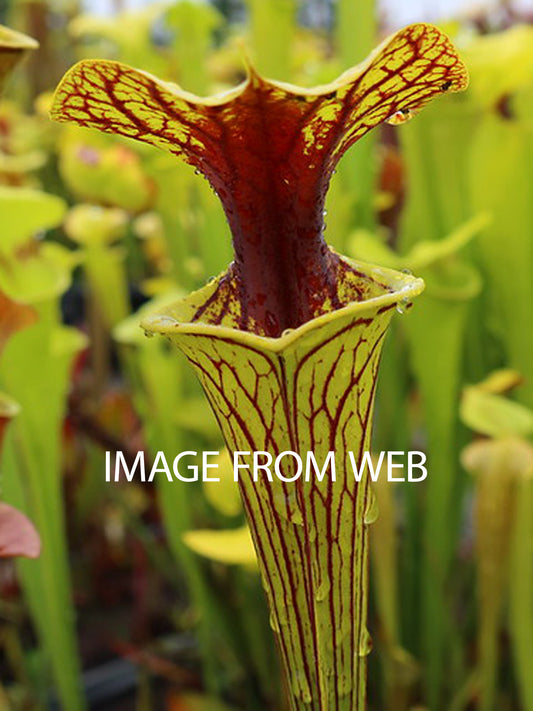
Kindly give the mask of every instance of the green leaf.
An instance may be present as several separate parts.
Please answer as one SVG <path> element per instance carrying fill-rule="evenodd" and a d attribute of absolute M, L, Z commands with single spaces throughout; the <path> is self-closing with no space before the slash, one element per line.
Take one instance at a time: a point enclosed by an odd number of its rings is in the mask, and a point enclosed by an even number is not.
<path fill-rule="evenodd" d="M 28 50 L 32 50 L 38 48 L 38 43 L 31 38 L 23 34 L 10 29 L 0 24 L 0 92 L 3 88 L 4 82 L 6 78 Z"/>
<path fill-rule="evenodd" d="M 71 276 L 71 271 L 77 259 L 73 253 L 61 245 L 53 243 L 43 243 L 36 245 L 35 251 L 32 249 L 5 257 L 0 263 L 0 288 L 9 298 L 19 300 L 28 304 L 37 304 L 50 299 L 63 293 L 69 287 Z"/>
<path fill-rule="evenodd" d="M 474 431 L 496 438 L 511 436 L 527 437 L 533 433 L 533 411 L 523 405 L 509 400 L 499 395 L 492 394 L 476 386 L 470 386 L 464 389 L 460 409 L 460 415 L 464 423 Z"/>
<path fill-rule="evenodd" d="M 195 552 L 214 561 L 230 565 L 241 565 L 254 568 L 257 564 L 257 560 L 250 532 L 246 525 L 241 528 L 230 530 L 196 530 L 185 533 L 183 539 L 186 545 Z"/>
<path fill-rule="evenodd" d="M 523 376 L 515 370 L 509 369 L 500 369 L 492 372 L 481 382 L 476 385 L 479 388 L 485 392 L 500 395 L 520 385 L 523 381 Z"/>
<path fill-rule="evenodd" d="M 489 225 L 491 221 L 490 213 L 481 213 L 468 220 L 443 239 L 417 242 L 404 258 L 405 264 L 414 271 L 419 271 L 433 266 L 439 262 L 451 257 L 466 246 L 475 236 Z"/>
<path fill-rule="evenodd" d="M 38 232 L 52 228 L 60 224 L 66 211 L 66 205 L 62 198 L 39 191 L 27 188 L 0 186 L 0 210 L 2 217 L 2 233 L 0 237 L 0 254 L 9 255 L 16 247 L 20 246 L 35 236 Z"/>

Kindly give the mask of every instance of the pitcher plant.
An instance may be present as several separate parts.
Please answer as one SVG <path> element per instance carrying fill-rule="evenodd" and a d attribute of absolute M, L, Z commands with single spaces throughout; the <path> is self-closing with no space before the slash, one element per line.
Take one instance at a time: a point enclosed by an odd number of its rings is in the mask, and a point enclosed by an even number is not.
<path fill-rule="evenodd" d="M 241 468 L 240 485 L 285 672 L 287 694 L 292 710 L 322 711 L 363 709 L 365 705 L 366 657 L 372 646 L 366 627 L 368 579 L 368 526 L 378 514 L 366 475 L 358 482 L 351 472 L 348 451 L 360 457 L 370 446 L 372 411 L 381 346 L 394 310 L 404 311 L 423 289 L 423 281 L 407 274 L 347 259 L 327 246 L 324 236 L 324 202 L 330 180 L 344 151 L 382 121 L 401 124 L 437 95 L 465 89 L 468 73 L 448 38 L 432 25 L 416 24 L 399 31 L 374 51 L 367 60 L 327 85 L 308 89 L 265 79 L 249 64 L 244 83 L 215 97 L 201 98 L 147 74 L 114 61 L 84 60 L 67 72 L 56 91 L 51 117 L 147 142 L 178 155 L 204 175 L 221 200 L 232 234 L 234 260 L 226 271 L 198 291 L 143 321 L 145 331 L 164 335 L 184 353 L 199 377 L 231 452 L 244 452 L 243 462 L 251 467 L 253 452 L 261 465 L 285 452 L 278 478 L 262 475 L 255 482 L 250 469 Z M 311 451 L 324 474 L 329 452 L 335 455 L 336 473 L 304 480 L 290 452 L 299 453 L 304 460 Z"/>

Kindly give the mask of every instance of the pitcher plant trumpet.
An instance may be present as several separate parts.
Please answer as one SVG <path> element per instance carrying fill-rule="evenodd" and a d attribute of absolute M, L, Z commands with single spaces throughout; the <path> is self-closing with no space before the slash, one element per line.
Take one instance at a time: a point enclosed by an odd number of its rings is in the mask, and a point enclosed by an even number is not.
<path fill-rule="evenodd" d="M 263 78 L 249 65 L 245 82 L 224 94 L 203 99 L 136 69 L 112 61 L 82 60 L 66 74 L 56 91 L 51 117 L 145 141 L 179 155 L 205 176 L 221 200 L 232 233 L 234 260 L 223 274 L 169 308 L 142 321 L 146 332 L 163 334 L 184 353 L 196 371 L 231 451 L 299 452 L 304 456 L 310 450 L 322 464 L 331 450 L 336 453 L 336 480 L 306 481 L 297 478 L 294 463 L 283 466 L 284 481 L 240 475 L 241 490 L 284 667 L 292 710 L 321 711 L 364 709 L 367 657 L 371 644 L 366 627 L 368 541 L 367 528 L 377 514 L 367 477 L 358 482 L 348 473 L 347 450 L 362 452 L 370 447 L 372 411 L 381 346 L 394 309 L 405 310 L 423 289 L 423 281 L 410 275 L 351 260 L 333 251 L 324 240 L 324 204 L 329 182 L 344 151 L 383 120 L 395 124 L 406 121 L 435 96 L 467 87 L 467 71 L 448 38 L 432 25 L 416 24 L 399 31 L 374 51 L 367 60 L 328 85 L 307 89 Z"/>

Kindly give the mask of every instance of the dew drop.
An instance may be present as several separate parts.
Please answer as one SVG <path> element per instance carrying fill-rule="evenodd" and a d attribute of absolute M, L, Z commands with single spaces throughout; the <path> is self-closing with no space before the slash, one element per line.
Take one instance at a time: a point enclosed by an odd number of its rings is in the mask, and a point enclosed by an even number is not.
<path fill-rule="evenodd" d="M 393 125 L 400 125 L 410 120 L 414 116 L 413 112 L 409 109 L 400 109 L 394 113 L 386 119 L 386 123 Z"/>
<path fill-rule="evenodd" d="M 368 498 L 366 507 L 363 518 L 365 525 L 369 525 L 375 522 L 379 515 L 379 508 L 377 498 L 373 490 L 369 488 Z"/>
<path fill-rule="evenodd" d="M 284 330 L 281 335 L 283 338 L 283 336 L 287 336 L 291 334 L 294 330 L 293 328 L 288 328 Z"/>
<path fill-rule="evenodd" d="M 362 631 L 360 636 L 358 654 L 361 657 L 367 656 L 372 650 L 373 646 L 373 642 L 371 637 L 368 631 L 365 626 Z"/>
<path fill-rule="evenodd" d="M 396 311 L 400 314 L 402 315 L 406 313 L 411 306 L 411 304 L 410 300 L 405 298 L 405 299 L 400 300 L 396 306 Z"/>
<path fill-rule="evenodd" d="M 160 325 L 167 326 L 172 326 L 178 324 L 179 322 L 175 319 L 169 316 L 160 316 L 158 320 L 158 324 Z"/>
<path fill-rule="evenodd" d="M 280 628 L 279 623 L 277 617 L 273 614 L 271 612 L 269 619 L 269 623 L 272 630 L 276 633 L 280 633 Z"/>

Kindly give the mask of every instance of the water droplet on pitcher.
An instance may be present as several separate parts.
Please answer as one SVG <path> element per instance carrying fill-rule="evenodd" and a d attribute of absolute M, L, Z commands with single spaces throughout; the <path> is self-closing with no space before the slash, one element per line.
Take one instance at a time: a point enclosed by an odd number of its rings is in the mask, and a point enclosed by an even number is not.
<path fill-rule="evenodd" d="M 294 330 L 293 328 L 288 328 L 284 330 L 281 335 L 283 338 L 283 336 L 287 336 L 291 334 Z"/>
<path fill-rule="evenodd" d="M 375 494 L 371 488 L 369 491 L 368 498 L 363 520 L 366 525 L 370 525 L 376 521 L 379 515 L 379 508 L 377 498 Z"/>
<path fill-rule="evenodd" d="M 172 326 L 178 324 L 179 322 L 175 319 L 169 316 L 160 316 L 158 320 L 158 325 L 168 326 Z"/>
<path fill-rule="evenodd" d="M 409 299 L 403 299 L 398 302 L 398 303 L 396 307 L 396 311 L 400 314 L 402 315 L 406 313 L 411 306 L 411 303 Z"/>
<path fill-rule="evenodd" d="M 274 614 L 270 614 L 269 621 L 270 626 L 272 630 L 276 633 L 280 633 L 280 628 L 279 623 L 277 618 Z"/>
<path fill-rule="evenodd" d="M 413 112 L 409 109 L 400 109 L 395 112 L 390 116 L 386 119 L 386 123 L 393 125 L 400 125 L 410 120 L 413 116 Z"/>
<path fill-rule="evenodd" d="M 370 635 L 366 627 L 361 632 L 359 644 L 358 655 L 362 657 L 368 655 L 372 651 L 373 645 L 372 637 Z"/>
<path fill-rule="evenodd" d="M 401 271 L 404 274 L 411 276 L 413 275 L 413 273 L 410 269 L 406 268 L 401 269 Z"/>

